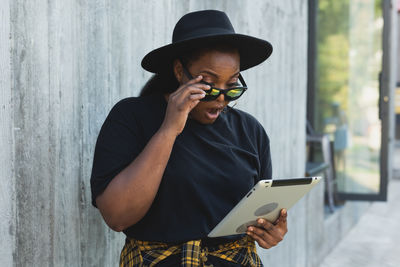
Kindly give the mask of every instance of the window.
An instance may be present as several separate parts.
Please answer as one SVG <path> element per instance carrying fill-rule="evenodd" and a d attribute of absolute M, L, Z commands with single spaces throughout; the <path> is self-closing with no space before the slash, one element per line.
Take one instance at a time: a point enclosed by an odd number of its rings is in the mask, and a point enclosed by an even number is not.
<path fill-rule="evenodd" d="M 335 175 L 335 186 L 338 196 L 343 199 L 372 200 L 386 198 L 386 180 L 381 174 L 381 143 L 382 125 L 379 114 L 380 88 L 379 76 L 382 69 L 382 46 L 383 26 L 382 5 L 381 0 L 345 0 L 341 1 L 327 0 L 310 1 L 311 21 L 315 25 L 310 25 L 310 41 L 309 49 L 310 55 L 309 74 L 308 119 L 316 132 L 328 135 L 333 144 Z"/>

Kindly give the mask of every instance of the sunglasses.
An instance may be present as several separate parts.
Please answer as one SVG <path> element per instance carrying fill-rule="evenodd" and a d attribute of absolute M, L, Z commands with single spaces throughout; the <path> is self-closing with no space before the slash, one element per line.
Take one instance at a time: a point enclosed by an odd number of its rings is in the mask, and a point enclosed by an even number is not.
<path fill-rule="evenodd" d="M 211 101 L 215 100 L 222 94 L 224 95 L 224 99 L 227 101 L 232 101 L 237 99 L 242 96 L 243 93 L 247 90 L 247 86 L 243 78 L 239 72 L 239 81 L 241 82 L 242 86 L 237 86 L 226 89 L 222 89 L 214 87 L 213 85 L 207 82 L 203 81 L 199 82 L 210 86 L 210 90 L 204 90 L 206 94 L 204 98 L 200 100 L 203 101 Z M 182 64 L 183 70 L 183 71 L 189 80 L 190 80 L 194 79 L 186 67 Z"/>

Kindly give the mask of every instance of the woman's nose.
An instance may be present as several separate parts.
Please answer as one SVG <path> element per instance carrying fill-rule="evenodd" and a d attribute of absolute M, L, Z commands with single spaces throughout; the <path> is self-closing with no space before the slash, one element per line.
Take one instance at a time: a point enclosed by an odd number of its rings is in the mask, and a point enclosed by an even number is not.
<path fill-rule="evenodd" d="M 221 93 L 216 100 L 219 101 L 224 102 L 225 101 L 224 97 L 225 98 L 224 94 Z"/>

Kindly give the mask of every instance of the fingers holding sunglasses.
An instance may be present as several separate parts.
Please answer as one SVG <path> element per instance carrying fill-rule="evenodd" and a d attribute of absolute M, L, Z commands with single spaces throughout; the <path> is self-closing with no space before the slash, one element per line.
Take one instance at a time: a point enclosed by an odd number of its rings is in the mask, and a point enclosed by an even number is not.
<path fill-rule="evenodd" d="M 178 98 L 182 101 L 184 98 L 189 97 L 189 99 L 195 100 L 202 96 L 205 93 L 204 90 L 208 90 L 210 87 L 207 85 L 200 83 L 199 83 L 203 77 L 201 75 L 197 77 L 196 78 L 189 81 L 185 84 L 181 85 L 176 91 L 171 94 L 169 100 L 171 100 L 171 98 Z"/>
<path fill-rule="evenodd" d="M 203 76 L 201 75 L 198 76 L 190 80 L 186 83 L 182 85 L 173 93 L 172 92 L 172 96 L 174 94 L 178 94 L 183 91 L 187 88 L 192 85 L 198 84 L 202 84 L 200 82 L 203 78 Z"/>
<path fill-rule="evenodd" d="M 202 75 L 198 75 L 198 76 L 190 80 L 185 84 L 182 86 L 185 86 L 186 84 L 186 86 L 198 83 L 201 81 L 202 81 L 203 77 Z"/>
<path fill-rule="evenodd" d="M 173 134 L 178 135 L 182 132 L 187 120 L 189 112 L 199 103 L 201 99 L 205 97 L 205 93 L 204 90 L 208 90 L 209 86 L 204 84 L 196 83 L 199 79 L 194 79 L 179 88 L 173 93 L 169 96 L 167 109 L 163 124 L 162 126 L 164 130 L 167 130 Z M 201 75 L 199 78 L 201 81 Z"/>
<path fill-rule="evenodd" d="M 207 90 L 210 88 L 208 85 L 197 83 L 193 84 L 191 84 L 187 85 L 187 84 L 182 88 L 181 88 L 169 97 L 171 101 L 172 99 L 172 103 L 175 103 L 178 110 L 179 111 L 183 112 L 187 112 L 187 114 L 196 106 L 201 99 L 205 97 L 205 90 Z"/>

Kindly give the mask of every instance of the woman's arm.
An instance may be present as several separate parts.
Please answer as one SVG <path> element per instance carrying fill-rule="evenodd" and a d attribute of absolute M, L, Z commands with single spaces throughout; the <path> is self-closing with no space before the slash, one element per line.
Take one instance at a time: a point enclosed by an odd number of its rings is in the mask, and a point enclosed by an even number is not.
<path fill-rule="evenodd" d="M 106 188 L 104 192 L 96 198 L 96 204 L 109 227 L 116 231 L 121 231 L 140 220 L 145 214 L 149 208 L 156 194 L 173 146 L 175 139 L 173 135 L 164 130 L 160 129 L 150 140 L 143 150 L 136 159 L 117 175 L 113 179 Z"/>
<path fill-rule="evenodd" d="M 116 231 L 121 231 L 138 222 L 148 211 L 154 199 L 157 192 L 177 135 L 183 131 L 189 112 L 193 109 L 204 96 L 204 91 L 210 88 L 206 85 L 197 83 L 203 78 L 199 76 L 181 87 L 169 96 L 166 114 L 163 122 L 160 128 L 147 144 L 141 153 L 128 166 L 112 179 L 102 194 L 96 198 L 96 204 L 108 226 Z"/>

